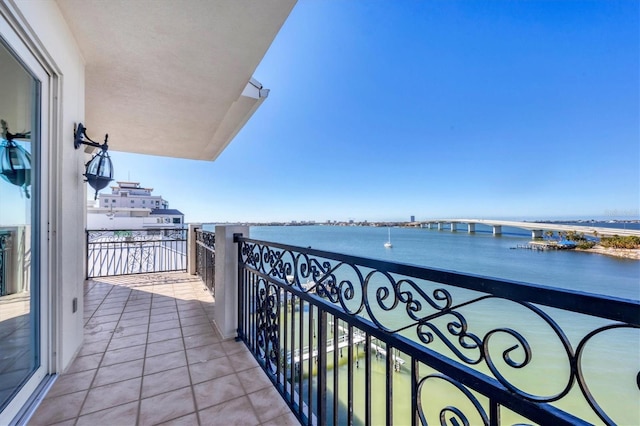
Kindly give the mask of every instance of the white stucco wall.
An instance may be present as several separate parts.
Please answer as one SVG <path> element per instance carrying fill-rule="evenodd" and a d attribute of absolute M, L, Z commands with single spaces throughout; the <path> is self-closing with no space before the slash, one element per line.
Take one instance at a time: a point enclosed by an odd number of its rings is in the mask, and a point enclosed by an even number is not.
<path fill-rule="evenodd" d="M 144 229 L 146 224 L 151 224 L 150 218 L 138 217 L 115 217 L 110 219 L 109 217 L 103 214 L 91 214 L 87 216 L 87 229 L 91 230 L 114 229 Z M 153 226 L 160 226 L 154 218 L 153 219 Z"/>
<path fill-rule="evenodd" d="M 216 252 L 215 263 L 215 300 L 214 325 L 221 336 L 225 339 L 235 338 L 237 334 L 238 323 L 237 319 L 238 311 L 238 256 L 237 247 L 234 241 L 234 234 L 240 234 L 249 237 L 249 227 L 238 225 L 219 225 L 215 227 L 215 248 Z"/>
<path fill-rule="evenodd" d="M 150 209 L 113 209 L 115 210 L 89 208 L 86 217 L 86 229 L 91 230 L 114 229 L 142 229 L 165 228 L 180 228 L 184 226 L 184 219 L 182 215 L 157 215 L 159 214 L 150 215 Z M 174 223 L 173 219 L 179 219 L 180 223 Z M 113 212 L 113 217 L 108 214 Z"/>
<path fill-rule="evenodd" d="M 91 230 L 114 229 L 144 229 L 181 227 L 182 224 L 165 223 L 162 217 L 153 216 L 145 217 L 114 217 L 111 219 L 105 215 L 95 214 L 87 215 L 87 229 Z M 161 219 L 161 223 L 157 221 Z"/>
<path fill-rule="evenodd" d="M 161 196 L 141 196 L 131 195 L 124 197 L 117 195 L 104 195 L 100 194 L 99 197 L 100 207 L 127 208 L 168 208 L 168 201 L 163 200 Z"/>
<path fill-rule="evenodd" d="M 85 221 L 86 189 L 83 180 L 85 156 L 81 150 L 75 150 L 73 144 L 73 124 L 84 120 L 84 62 L 76 43 L 65 22 L 55 2 L 51 0 L 5 0 L 14 4 L 28 27 L 23 30 L 32 37 L 33 50 L 49 73 L 54 75 L 50 81 L 50 93 L 43 93 L 43 99 L 49 100 L 49 133 L 42 136 L 49 148 L 47 183 L 49 192 L 48 209 L 50 226 L 49 264 L 48 271 L 43 271 L 43 278 L 47 279 L 52 300 L 53 346 L 52 371 L 61 372 L 67 367 L 81 346 L 83 338 L 83 294 L 85 247 L 84 231 Z M 72 305 L 74 297 L 78 299 L 78 310 L 73 314 Z"/>

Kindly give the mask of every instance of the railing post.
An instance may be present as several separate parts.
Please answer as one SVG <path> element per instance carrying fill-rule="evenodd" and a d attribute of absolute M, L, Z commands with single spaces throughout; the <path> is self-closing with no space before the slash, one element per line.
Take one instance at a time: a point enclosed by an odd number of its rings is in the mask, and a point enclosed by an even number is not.
<path fill-rule="evenodd" d="M 236 244 L 234 241 L 234 234 L 242 234 L 245 236 L 249 236 L 249 227 L 236 225 L 220 225 L 215 227 L 216 248 L 215 265 L 215 281 L 214 285 L 215 303 L 214 318 L 215 324 L 221 336 L 225 339 L 235 338 L 238 325 L 238 256 Z"/>
<path fill-rule="evenodd" d="M 207 249 L 202 249 L 203 251 L 203 255 L 201 261 L 202 262 L 201 267 L 201 278 L 207 287 L 211 290 L 210 285 L 210 279 L 211 279 L 209 271 L 209 256 L 206 250 Z"/>
<path fill-rule="evenodd" d="M 11 253 L 12 247 L 12 233 L 10 230 L 6 230 L 0 233 L 0 296 L 4 296 L 11 293 L 9 290 L 9 281 L 11 276 L 9 268 L 14 269 L 11 265 L 12 259 Z"/>
<path fill-rule="evenodd" d="M 327 393 L 326 387 L 327 377 L 327 312 L 323 310 L 319 310 L 318 319 L 318 344 L 317 387 L 317 417 L 319 426 L 327 423 L 327 399 L 326 401 Z M 334 351 L 338 351 L 338 348 L 334 346 Z M 336 365 L 333 369 L 337 369 Z"/>
<path fill-rule="evenodd" d="M 238 294 L 237 303 L 237 324 L 236 341 L 244 340 L 246 331 L 243 326 L 245 323 L 244 319 L 246 298 L 244 293 L 246 284 L 245 285 L 244 279 L 245 275 L 241 266 L 238 263 L 237 270 L 237 290 Z M 234 234 L 234 242 L 236 243 L 237 255 L 236 253 L 237 259 L 241 259 L 241 244 L 235 240 L 235 236 L 240 236 L 243 234 Z"/>
<path fill-rule="evenodd" d="M 188 224 L 187 247 L 187 270 L 190 275 L 196 275 L 196 269 L 197 263 L 196 258 L 197 254 L 196 245 L 196 230 L 200 230 L 202 228 L 202 224 Z"/>
<path fill-rule="evenodd" d="M 85 254 L 86 252 L 85 259 L 85 279 L 89 279 L 89 238 L 90 232 L 89 230 L 85 230 Z"/>
<path fill-rule="evenodd" d="M 420 421 L 419 414 L 418 392 L 419 374 L 419 365 L 417 360 L 413 357 L 411 357 L 410 372 L 411 376 L 410 380 L 411 394 L 411 426 L 418 426 Z"/>

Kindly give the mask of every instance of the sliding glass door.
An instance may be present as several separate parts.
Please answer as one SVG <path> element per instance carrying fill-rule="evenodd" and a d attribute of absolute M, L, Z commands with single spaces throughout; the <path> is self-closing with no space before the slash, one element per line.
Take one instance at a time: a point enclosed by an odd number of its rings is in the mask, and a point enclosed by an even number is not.
<path fill-rule="evenodd" d="M 41 262 L 44 244 L 41 224 L 44 216 L 42 207 L 42 118 L 42 82 L 23 59 L 28 53 L 9 34 L 0 32 L 0 418 L 7 407 L 14 406 L 9 412 L 17 412 L 15 407 L 24 403 L 29 395 L 45 375 L 47 351 L 44 347 L 45 311 Z"/>

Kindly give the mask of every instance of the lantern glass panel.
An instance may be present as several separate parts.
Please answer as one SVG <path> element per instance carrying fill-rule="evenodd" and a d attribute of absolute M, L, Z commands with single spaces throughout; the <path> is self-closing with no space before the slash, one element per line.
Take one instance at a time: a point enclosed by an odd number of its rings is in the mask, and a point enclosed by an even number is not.
<path fill-rule="evenodd" d="M 30 185 L 31 167 L 31 155 L 21 146 L 12 141 L 10 142 L 5 140 L 0 145 L 0 177 L 11 184 L 22 187 L 26 187 Z"/>
<path fill-rule="evenodd" d="M 96 192 L 97 197 L 97 192 L 103 189 L 112 181 L 113 171 L 112 163 L 107 151 L 102 150 L 97 154 L 94 157 L 87 166 L 87 169 L 85 175 L 89 184 Z"/>

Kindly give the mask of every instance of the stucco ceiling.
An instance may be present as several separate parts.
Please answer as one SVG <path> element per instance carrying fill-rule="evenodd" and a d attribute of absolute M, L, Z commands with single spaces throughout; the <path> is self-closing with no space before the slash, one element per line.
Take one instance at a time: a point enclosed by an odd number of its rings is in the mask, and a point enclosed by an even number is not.
<path fill-rule="evenodd" d="M 91 138 L 100 140 L 109 132 L 109 147 L 113 150 L 185 158 L 214 160 L 246 122 L 264 99 L 250 83 L 253 73 L 295 4 L 295 0 L 56 0 L 85 58 L 85 125 Z"/>

